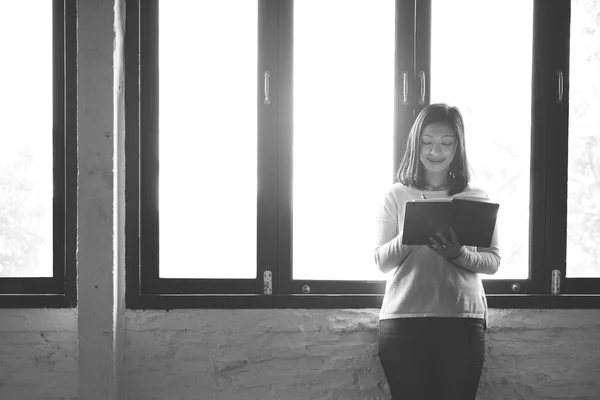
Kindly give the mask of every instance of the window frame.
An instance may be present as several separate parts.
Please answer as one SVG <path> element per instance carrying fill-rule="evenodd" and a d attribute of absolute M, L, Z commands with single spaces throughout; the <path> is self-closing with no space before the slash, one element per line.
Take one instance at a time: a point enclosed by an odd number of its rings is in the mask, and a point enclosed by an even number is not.
<path fill-rule="evenodd" d="M 127 173 L 127 307 L 131 309 L 218 308 L 364 308 L 381 306 L 385 281 L 359 281 L 291 280 L 292 217 L 291 213 L 292 135 L 292 48 L 293 0 L 259 0 L 259 64 L 257 72 L 258 152 L 258 171 L 261 183 L 258 195 L 257 279 L 166 279 L 158 277 L 158 44 L 158 0 L 128 0 L 128 23 L 126 36 L 127 106 L 127 137 L 126 141 Z M 559 154 L 567 139 L 568 131 L 563 130 L 568 113 L 568 55 L 570 1 L 550 4 L 541 0 L 534 0 L 531 163 L 530 242 L 529 279 L 483 280 L 490 308 L 600 308 L 600 294 L 593 278 L 590 283 L 565 279 L 564 265 L 548 264 L 547 260 L 556 258 L 560 244 L 566 237 L 566 204 L 559 199 L 566 199 L 566 156 Z M 419 70 L 430 74 L 431 0 L 415 1 L 396 0 L 395 110 L 394 131 L 394 165 L 398 166 L 405 147 L 405 140 L 413 118 L 429 101 L 429 85 L 425 86 L 425 104 L 419 104 L 420 86 Z M 560 105 L 552 101 L 556 88 L 554 72 L 559 69 L 565 71 L 565 100 Z M 550 270 L 562 268 L 563 294 L 550 295 Z M 270 70 L 271 106 L 262 106 L 263 71 Z M 272 294 L 264 294 L 263 272 L 273 271 Z M 402 74 L 407 72 L 409 101 L 403 104 Z M 551 230 L 564 225 L 564 236 Z M 128 62 L 127 55 L 139 57 Z M 549 192 L 559 197 L 548 198 Z M 558 157 L 560 163 L 551 164 Z"/>
<path fill-rule="evenodd" d="M 568 168 L 570 83 L 570 68 L 571 0 L 566 0 L 556 5 L 552 15 L 554 28 L 549 39 L 552 43 L 554 51 L 553 56 L 556 61 L 556 68 L 552 71 L 548 71 L 547 80 L 556 84 L 558 71 L 563 71 L 562 101 L 552 101 L 553 131 L 548 144 L 548 159 L 556 161 L 547 165 L 547 184 L 548 190 L 546 215 L 548 236 L 546 240 L 547 258 L 549 267 L 545 270 L 549 282 L 552 270 L 560 270 L 561 280 L 561 292 L 583 297 L 587 294 L 595 294 L 600 295 L 600 278 L 567 278 L 566 252 L 567 234 Z M 556 90 L 550 95 L 556 98 Z"/>
<path fill-rule="evenodd" d="M 0 277 L 0 308 L 71 308 L 76 306 L 76 213 L 77 195 L 76 191 L 77 179 L 77 115 L 76 57 L 77 53 L 76 28 L 76 2 L 64 0 L 53 0 L 52 7 L 53 26 L 52 30 L 53 62 L 53 97 L 52 101 L 53 113 L 53 232 L 53 277 Z"/>

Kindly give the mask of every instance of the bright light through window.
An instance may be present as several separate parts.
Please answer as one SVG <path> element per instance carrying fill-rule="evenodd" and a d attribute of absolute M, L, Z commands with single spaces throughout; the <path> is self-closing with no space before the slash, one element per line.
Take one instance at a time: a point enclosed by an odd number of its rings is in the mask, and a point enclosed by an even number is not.
<path fill-rule="evenodd" d="M 500 203 L 498 218 L 502 262 L 498 273 L 492 276 L 482 275 L 484 279 L 523 279 L 529 276 L 529 232 L 531 105 L 533 1 L 515 0 L 492 2 L 477 0 L 438 0 L 432 2 L 431 102 L 444 102 L 459 107 L 464 117 L 468 159 L 476 175 L 472 184 L 485 190 L 493 201 Z"/>
<path fill-rule="evenodd" d="M 52 240 L 53 160 L 52 134 L 53 130 L 52 67 L 52 1 L 46 0 L 3 2 L 0 17 L 0 39 L 3 55 L 0 65 L 0 74 L 3 78 L 0 105 L 2 112 L 2 122 L 0 154 L 0 276 L 17 277 L 47 277 L 53 274 Z"/>
<path fill-rule="evenodd" d="M 293 199 L 293 279 L 359 280 L 384 278 L 374 263 L 374 220 L 385 191 L 392 184 L 393 158 L 394 48 L 394 2 L 387 0 L 303 0 L 294 2 L 294 158 Z"/>
<path fill-rule="evenodd" d="M 600 0 L 572 0 L 571 6 L 570 68 L 569 119 L 568 208 L 567 229 L 567 277 L 600 277 L 600 112 L 600 26 L 598 16 L 600 12 Z"/>
<path fill-rule="evenodd" d="M 160 141 L 159 146 L 160 276 L 164 278 L 254 278 L 256 274 L 257 143 L 256 90 L 257 64 L 257 2 L 248 0 L 220 1 L 170 0 L 160 2 L 159 64 L 160 68 Z"/>

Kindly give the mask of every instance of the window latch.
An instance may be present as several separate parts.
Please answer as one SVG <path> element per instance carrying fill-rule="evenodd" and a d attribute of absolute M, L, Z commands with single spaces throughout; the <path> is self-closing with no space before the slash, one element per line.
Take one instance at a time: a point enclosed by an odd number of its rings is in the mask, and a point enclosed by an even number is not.
<path fill-rule="evenodd" d="M 561 271 L 559 270 L 553 270 L 552 273 L 551 290 L 551 294 L 556 295 L 560 294 L 560 289 Z"/>
<path fill-rule="evenodd" d="M 269 270 L 265 270 L 263 274 L 263 284 L 264 282 L 263 293 L 265 295 L 272 295 L 272 272 Z"/>

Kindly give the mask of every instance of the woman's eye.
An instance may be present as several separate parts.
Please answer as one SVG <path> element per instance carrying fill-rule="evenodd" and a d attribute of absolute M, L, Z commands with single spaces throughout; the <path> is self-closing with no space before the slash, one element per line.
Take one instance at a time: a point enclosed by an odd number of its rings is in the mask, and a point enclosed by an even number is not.
<path fill-rule="evenodd" d="M 422 141 L 424 142 L 420 142 L 424 145 L 430 145 L 431 143 L 432 142 L 428 142 Z"/>
<path fill-rule="evenodd" d="M 454 142 L 443 142 L 442 144 L 446 146 L 450 146 L 454 144 Z"/>

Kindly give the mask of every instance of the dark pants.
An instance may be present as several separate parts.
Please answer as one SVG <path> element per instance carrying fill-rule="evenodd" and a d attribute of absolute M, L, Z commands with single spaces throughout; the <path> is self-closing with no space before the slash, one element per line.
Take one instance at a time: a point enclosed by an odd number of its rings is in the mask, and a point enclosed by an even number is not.
<path fill-rule="evenodd" d="M 379 357 L 390 388 L 393 400 L 475 400 L 484 360 L 485 343 L 484 320 L 473 318 L 442 318 L 420 317 L 418 318 L 400 318 L 380 321 L 379 340 Z"/>

